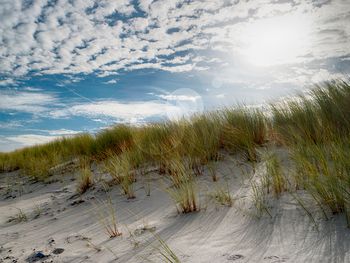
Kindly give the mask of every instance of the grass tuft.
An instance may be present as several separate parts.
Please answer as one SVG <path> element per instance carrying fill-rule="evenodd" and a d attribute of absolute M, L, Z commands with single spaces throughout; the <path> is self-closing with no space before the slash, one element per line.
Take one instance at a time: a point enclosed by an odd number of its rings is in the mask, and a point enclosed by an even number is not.
<path fill-rule="evenodd" d="M 214 192 L 209 195 L 220 204 L 223 205 L 231 207 L 233 204 L 233 199 L 230 192 L 228 184 L 226 184 L 226 188 L 222 186 L 217 188 Z"/>
<path fill-rule="evenodd" d="M 187 168 L 181 162 L 177 162 L 172 168 L 171 181 L 172 179 L 173 186 L 167 189 L 168 193 L 174 202 L 179 213 L 188 213 L 200 210 L 198 202 L 197 189 L 196 185 L 195 180 L 191 174 L 191 171 Z"/>
<path fill-rule="evenodd" d="M 93 174 L 91 171 L 89 166 L 86 166 L 82 167 L 79 173 L 79 175 L 77 185 L 77 189 L 78 193 L 82 194 L 86 192 L 94 183 L 93 180 Z"/>
<path fill-rule="evenodd" d="M 95 212 L 97 216 L 100 223 L 104 229 L 107 235 L 111 238 L 117 237 L 122 235 L 118 228 L 118 224 L 116 215 L 116 211 L 110 198 L 106 201 L 97 201 L 96 205 L 95 206 Z"/>
<path fill-rule="evenodd" d="M 281 193 L 287 190 L 287 182 L 285 178 L 283 173 L 282 168 L 277 158 L 276 154 L 271 154 L 273 155 L 269 156 L 266 162 L 267 181 L 267 191 L 269 192 L 270 185 L 271 185 L 273 192 L 276 197 L 280 197 Z"/>
<path fill-rule="evenodd" d="M 28 221 L 28 217 L 27 216 L 22 209 L 18 208 L 15 208 L 19 211 L 18 212 L 15 216 L 11 217 L 10 216 L 9 222 L 13 222 L 13 221 L 17 223 L 26 222 Z"/>

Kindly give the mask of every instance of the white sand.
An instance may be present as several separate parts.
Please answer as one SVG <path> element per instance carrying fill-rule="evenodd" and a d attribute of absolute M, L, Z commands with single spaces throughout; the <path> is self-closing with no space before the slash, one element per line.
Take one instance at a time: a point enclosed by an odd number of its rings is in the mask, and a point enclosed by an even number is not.
<path fill-rule="evenodd" d="M 182 262 L 341 262 L 350 262 L 350 231 L 346 226 L 344 215 L 335 215 L 327 222 L 321 215 L 316 217 L 318 229 L 304 211 L 290 195 L 285 194 L 278 200 L 270 199 L 272 219 L 266 213 L 260 220 L 254 216 L 255 211 L 251 203 L 251 192 L 247 177 L 243 176 L 241 170 L 253 171 L 244 165 L 239 165 L 227 158 L 219 164 L 219 181 L 214 184 L 206 173 L 198 178 L 201 196 L 201 211 L 179 216 L 172 201 L 164 190 L 165 185 L 164 176 L 152 174 L 151 196 L 146 196 L 143 179 L 139 179 L 135 185 L 136 199 L 128 200 L 122 195 L 118 186 L 113 186 L 108 193 L 103 191 L 102 182 L 97 182 L 95 187 L 81 196 L 76 195 L 76 182 L 71 180 L 75 175 L 58 176 L 62 181 L 46 184 L 40 183 L 30 184 L 26 182 L 21 196 L 14 192 L 15 198 L 6 198 L 10 194 L 5 194 L 7 181 L 28 180 L 18 176 L 17 172 L 0 175 L 1 194 L 0 209 L 0 262 L 24 262 L 34 251 L 42 251 L 47 257 L 38 262 L 163 262 L 158 250 L 159 242 L 151 231 L 140 231 L 143 226 L 155 228 L 155 232 L 174 250 Z M 106 200 L 109 196 L 114 202 L 122 236 L 110 239 L 106 234 L 96 215 L 95 200 Z M 208 198 L 208 192 L 212 192 L 216 185 L 225 185 L 226 179 L 235 199 L 233 207 L 228 207 L 217 204 Z M 10 217 L 18 214 L 20 208 L 27 216 L 27 222 L 8 222 Z M 55 255 L 51 252 L 58 248 L 64 248 L 63 253 Z M 256 169 L 257 177 L 263 170 L 263 163 Z M 41 215 L 34 219 L 38 205 L 41 211 Z M 128 233 L 139 229 L 133 237 Z M 96 179 L 105 177 L 96 174 Z M 13 187 L 13 191 L 22 187 Z"/>

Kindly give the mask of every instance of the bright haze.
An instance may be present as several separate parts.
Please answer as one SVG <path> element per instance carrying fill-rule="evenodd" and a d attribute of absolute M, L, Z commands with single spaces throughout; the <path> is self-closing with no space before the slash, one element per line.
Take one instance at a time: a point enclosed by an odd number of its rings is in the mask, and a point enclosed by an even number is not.
<path fill-rule="evenodd" d="M 114 123 L 127 123 L 136 124 L 173 118 L 237 103 L 260 104 L 304 91 L 312 84 L 349 75 L 350 69 L 350 0 L 261 0 L 257 1 L 217 0 L 138 0 L 58 0 L 54 1 L 40 0 L 25 1 L 15 0 L 0 0 L 0 151 L 7 151 L 51 140 L 58 137 L 83 132 L 95 132 Z"/>

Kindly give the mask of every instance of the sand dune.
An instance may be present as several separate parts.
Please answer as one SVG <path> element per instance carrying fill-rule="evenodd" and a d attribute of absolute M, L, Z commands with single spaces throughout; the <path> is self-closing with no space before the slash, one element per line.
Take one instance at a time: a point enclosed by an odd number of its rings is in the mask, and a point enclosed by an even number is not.
<path fill-rule="evenodd" d="M 16 172 L 1 174 L 0 231 L 0 262 L 163 262 L 159 237 L 166 242 L 182 262 L 350 262 L 350 234 L 343 216 L 333 216 L 328 222 L 320 215 L 315 217 L 316 223 L 311 220 L 293 197 L 286 193 L 279 198 L 269 200 L 269 210 L 272 217 L 265 213 L 258 219 L 256 210 L 252 203 L 250 181 L 264 173 L 264 162 L 259 163 L 255 170 L 247 164 L 237 163 L 237 159 L 227 156 L 218 166 L 219 182 L 213 182 L 206 171 L 196 179 L 200 192 L 200 211 L 183 215 L 177 213 L 174 205 L 165 190 L 169 185 L 165 178 L 154 171 L 150 174 L 151 190 L 150 196 L 146 195 L 144 178 L 139 178 L 135 184 L 136 198 L 128 200 L 121 192 L 119 186 L 112 186 L 106 192 L 105 183 L 110 177 L 95 170 L 95 186 L 82 195 L 76 194 L 76 182 L 73 174 L 57 175 L 50 178 L 51 183 L 31 183 Z M 123 233 L 120 237 L 109 238 L 99 220 L 96 202 L 111 199 L 116 210 L 119 230 Z M 218 186 L 227 184 L 235 201 L 232 207 L 220 205 L 208 195 Z M 5 187 L 9 180 L 16 182 L 22 181 L 23 186 L 12 187 L 11 191 Z M 298 195 L 307 201 L 307 195 L 300 190 Z M 18 215 L 21 210 L 27 219 L 19 220 Z"/>

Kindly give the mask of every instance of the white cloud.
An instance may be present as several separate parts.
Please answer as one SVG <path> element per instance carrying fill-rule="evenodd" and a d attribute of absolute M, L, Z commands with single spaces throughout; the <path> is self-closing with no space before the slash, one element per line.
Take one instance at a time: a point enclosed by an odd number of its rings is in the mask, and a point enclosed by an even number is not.
<path fill-rule="evenodd" d="M 33 134 L 25 134 L 21 135 L 13 136 L 6 137 L 7 140 L 15 142 L 24 145 L 22 146 L 26 146 L 33 145 L 39 143 L 43 143 L 51 141 L 57 138 L 57 136 L 49 136 Z"/>
<path fill-rule="evenodd" d="M 67 129 L 60 129 L 58 130 L 48 130 L 44 132 L 46 132 L 51 136 L 59 136 L 72 135 L 80 133 L 80 131 L 71 130 Z"/>
<path fill-rule="evenodd" d="M 97 77 L 99 77 L 104 78 L 102 77 L 112 76 L 119 75 L 119 74 L 118 72 L 110 71 L 101 71 L 97 73 Z"/>
<path fill-rule="evenodd" d="M 22 126 L 23 126 L 21 122 L 19 121 L 13 120 L 15 121 L 0 122 L 0 129 L 9 129 L 18 128 Z"/>
<path fill-rule="evenodd" d="M 112 79 L 110 80 L 103 83 L 105 84 L 116 84 L 118 81 L 118 79 Z"/>
<path fill-rule="evenodd" d="M 28 133 L 17 135 L 10 136 L 6 136 L 0 135 L 0 152 L 8 152 L 17 149 L 38 144 L 46 143 L 62 137 L 74 135 L 80 133 L 80 131 L 77 131 L 65 129 L 61 129 L 59 130 L 31 130 L 34 131 L 38 131 L 47 135 Z M 18 126 L 14 125 L 6 128 L 14 128 Z M 2 127 L 1 125 L 0 123 L 0 127 Z M 27 130 L 30 131 L 30 129 Z"/>
<path fill-rule="evenodd" d="M 33 91 L 34 92 L 41 91 L 44 89 L 38 88 L 28 87 L 24 87 L 23 90 L 28 91 Z"/>
<path fill-rule="evenodd" d="M 7 78 L 9 79 L 6 79 L 0 80 L 0 86 L 10 86 L 15 85 L 18 83 L 13 79 Z"/>
<path fill-rule="evenodd" d="M 0 90 L 0 98 L 1 96 L 0 105 L 0 109 L 8 111 L 20 111 L 35 114 L 41 113 L 47 111 L 49 106 L 56 102 L 57 100 L 55 96 L 50 94 L 38 93 L 22 91 L 24 92 L 16 92 L 4 91 Z"/>
<path fill-rule="evenodd" d="M 172 94 L 168 94 L 166 95 L 162 94 L 160 95 L 156 95 L 159 97 L 166 100 L 173 101 L 193 101 L 193 102 L 201 98 L 199 95 L 182 95 Z"/>
<path fill-rule="evenodd" d="M 178 108 L 176 106 L 172 105 L 162 102 L 155 101 L 137 102 L 130 102 L 126 103 L 117 101 L 101 101 L 94 103 L 88 103 L 73 105 L 64 109 L 56 110 L 50 113 L 51 117 L 56 118 L 65 118 L 73 116 L 81 116 L 96 119 L 107 118 L 111 118 L 115 120 L 120 120 L 128 122 L 140 122 L 147 118 L 154 117 L 165 117 L 169 116 L 173 114 L 173 112 L 178 112 Z"/>

